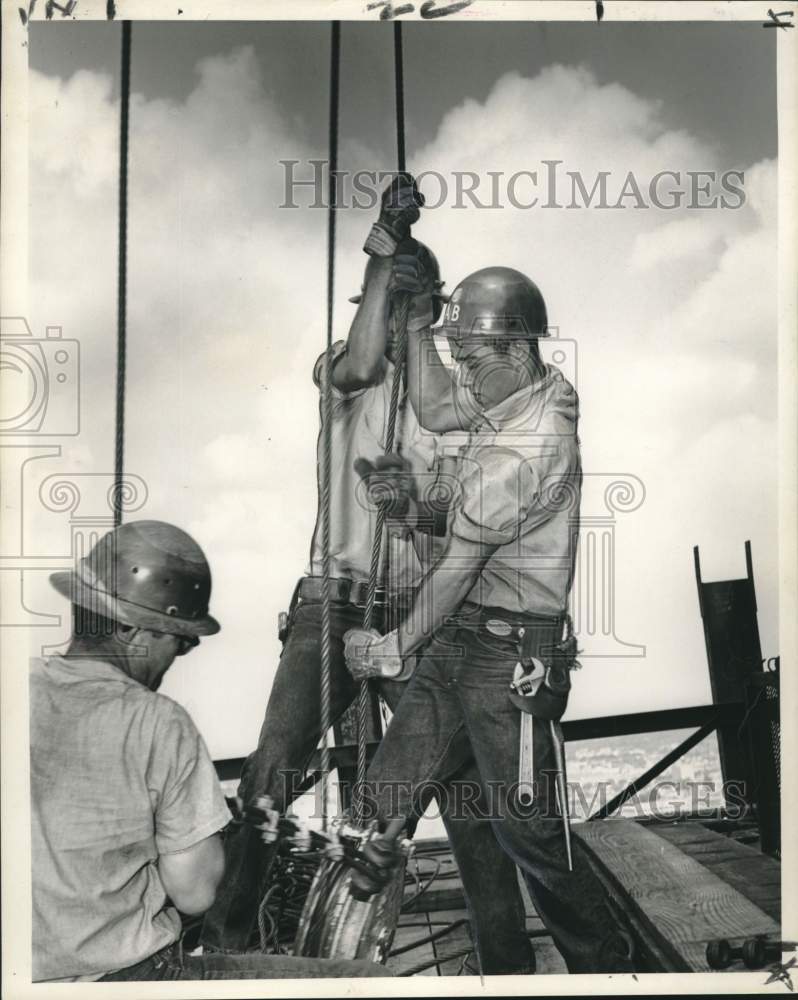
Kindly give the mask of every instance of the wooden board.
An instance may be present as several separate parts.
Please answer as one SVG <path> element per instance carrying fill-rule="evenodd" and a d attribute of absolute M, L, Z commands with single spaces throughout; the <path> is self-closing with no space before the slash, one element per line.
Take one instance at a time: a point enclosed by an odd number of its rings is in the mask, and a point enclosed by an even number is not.
<path fill-rule="evenodd" d="M 676 845 L 681 851 L 699 862 L 734 888 L 775 920 L 781 923 L 781 867 L 778 861 L 753 848 L 696 823 L 658 824 L 647 826 L 650 831 Z"/>
<path fill-rule="evenodd" d="M 706 943 L 721 936 L 733 940 L 761 934 L 779 936 L 779 924 L 733 887 L 670 842 L 631 820 L 607 820 L 575 824 L 573 830 L 598 868 L 615 888 L 618 896 L 625 902 L 629 916 L 654 942 L 668 968 L 662 971 L 709 971 L 705 956 Z"/>
<path fill-rule="evenodd" d="M 433 944 L 436 956 L 440 961 L 439 968 L 441 976 L 457 976 L 462 968 L 464 975 L 473 974 L 466 971 L 463 964 L 465 958 L 460 953 L 466 950 L 472 952 L 470 964 L 471 968 L 477 968 L 477 961 L 473 953 L 473 944 L 470 931 L 470 927 L 467 923 L 455 928 Z M 452 922 L 463 919 L 467 919 L 468 915 L 465 909 L 435 911 L 435 918 Z M 461 957 L 448 958 L 459 954 Z"/>
<path fill-rule="evenodd" d="M 398 975 L 435 958 L 432 943 L 425 943 L 399 955 L 389 958 L 386 966 L 393 975 Z M 393 941 L 393 948 L 399 948 L 419 940 L 431 933 L 436 928 L 430 928 L 427 921 L 420 921 L 416 915 L 413 922 L 423 922 L 426 926 L 403 926 L 401 919 Z M 437 971 L 434 965 L 418 975 L 437 975 Z"/>

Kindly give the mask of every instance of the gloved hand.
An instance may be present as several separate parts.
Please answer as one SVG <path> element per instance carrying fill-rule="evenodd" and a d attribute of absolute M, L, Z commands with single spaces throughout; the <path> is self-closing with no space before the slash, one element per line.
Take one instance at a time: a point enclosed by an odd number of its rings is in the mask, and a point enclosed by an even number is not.
<path fill-rule="evenodd" d="M 431 294 L 434 277 L 428 270 L 427 265 L 429 258 L 421 246 L 415 239 L 407 238 L 398 245 L 393 258 L 390 288 L 391 292 L 405 291 L 413 295 Z"/>
<path fill-rule="evenodd" d="M 344 633 L 345 655 L 347 668 L 354 679 L 360 681 L 373 677 L 393 679 L 405 679 L 402 675 L 404 664 L 399 651 L 398 634 L 395 630 L 382 637 L 376 630 L 352 629 Z"/>
<path fill-rule="evenodd" d="M 366 842 L 357 859 L 363 862 L 363 869 L 357 868 L 352 876 L 350 884 L 350 893 L 353 898 L 362 901 L 368 900 L 388 883 L 399 862 L 400 854 L 397 842 L 378 837 Z"/>
<path fill-rule="evenodd" d="M 386 515 L 392 518 L 405 518 L 410 510 L 411 501 L 415 499 L 416 491 L 416 483 L 409 461 L 397 454 L 392 453 L 378 456 L 373 463 L 364 457 L 357 458 L 354 463 L 354 468 L 366 485 L 370 502 L 385 507 Z"/>
<path fill-rule="evenodd" d="M 279 833 L 280 813 L 273 808 L 274 802 L 271 796 L 263 795 L 255 798 L 253 802 L 245 805 L 237 797 L 237 801 L 241 803 L 244 820 L 259 830 L 264 843 L 269 844 L 274 843 L 277 839 Z"/>
<path fill-rule="evenodd" d="M 415 180 L 409 173 L 399 173 L 383 193 L 381 210 L 378 222 L 373 225 L 364 245 L 364 251 L 370 255 L 383 256 L 393 256 L 400 242 L 409 235 L 411 225 L 417 221 L 420 215 L 420 209 L 424 204 L 424 197 L 418 190 Z"/>
<path fill-rule="evenodd" d="M 407 326 L 408 332 L 414 333 L 432 325 L 436 317 L 433 295 L 440 297 L 438 271 L 428 249 L 413 238 L 407 238 L 399 244 L 394 255 L 390 287 L 391 293 L 401 292 L 408 293 L 412 296 Z"/>

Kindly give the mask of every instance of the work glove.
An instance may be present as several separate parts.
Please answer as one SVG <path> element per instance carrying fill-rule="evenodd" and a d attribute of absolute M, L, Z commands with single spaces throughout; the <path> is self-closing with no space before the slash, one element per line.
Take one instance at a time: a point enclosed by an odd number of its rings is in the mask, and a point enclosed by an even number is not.
<path fill-rule="evenodd" d="M 369 500 L 375 505 L 384 507 L 386 515 L 391 518 L 400 519 L 407 517 L 411 504 L 416 495 L 416 482 L 409 462 L 398 454 L 391 453 L 377 457 L 374 462 L 362 457 L 355 459 L 354 468 L 366 486 Z"/>
<path fill-rule="evenodd" d="M 358 853 L 357 860 L 362 863 L 356 867 L 350 882 L 350 893 L 353 898 L 365 902 L 387 885 L 396 869 L 401 856 L 398 844 L 394 841 L 390 841 L 377 837 L 367 842 Z"/>
<path fill-rule="evenodd" d="M 434 264 L 428 248 L 411 237 L 401 241 L 394 255 L 390 287 L 390 293 L 405 292 L 412 296 L 407 326 L 408 332 L 414 333 L 431 326 L 436 318 L 436 312 L 433 298 L 441 299 L 440 287 L 442 283 L 438 278 L 437 268 Z"/>
<path fill-rule="evenodd" d="M 344 651 L 347 668 L 355 680 L 362 681 L 372 677 L 385 678 L 395 680 L 404 680 L 404 663 L 399 651 L 398 634 L 397 629 L 382 637 L 375 629 L 351 629 L 344 634 Z"/>
<path fill-rule="evenodd" d="M 400 242 L 409 235 L 411 225 L 417 221 L 420 215 L 420 209 L 424 204 L 424 197 L 418 190 L 415 179 L 409 173 L 399 173 L 383 193 L 380 216 L 377 222 L 373 225 L 364 245 L 364 251 L 371 255 L 387 257 L 393 256 Z"/>
<path fill-rule="evenodd" d="M 262 841 L 267 844 L 275 843 L 279 834 L 280 814 L 274 807 L 274 802 L 271 796 L 264 795 L 255 797 L 253 802 L 245 805 L 241 799 L 237 797 L 237 802 L 241 804 L 241 810 L 245 821 L 259 831 Z"/>

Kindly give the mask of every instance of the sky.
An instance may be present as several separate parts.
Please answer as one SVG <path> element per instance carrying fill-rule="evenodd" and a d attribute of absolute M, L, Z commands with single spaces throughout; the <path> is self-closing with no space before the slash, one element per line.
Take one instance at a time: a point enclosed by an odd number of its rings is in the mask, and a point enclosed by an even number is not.
<path fill-rule="evenodd" d="M 516 267 L 532 276 L 546 297 L 550 321 L 575 359 L 585 473 L 584 532 L 605 515 L 606 485 L 624 476 L 642 484 L 638 508 L 616 513 L 614 525 L 614 640 L 583 637 L 585 651 L 568 718 L 705 703 L 710 695 L 691 546 L 700 544 L 705 580 L 744 576 L 744 540 L 752 540 L 764 656 L 777 654 L 775 188 L 777 154 L 774 34 L 748 25 L 407 24 L 404 35 L 408 161 L 412 170 L 512 172 L 540 168 L 544 158 L 591 178 L 606 169 L 615 192 L 631 170 L 644 186 L 660 170 L 744 170 L 745 204 L 738 209 L 645 208 L 553 210 L 441 208 L 425 212 L 416 233 L 437 252 L 449 290 L 469 272 L 492 263 Z M 129 216 L 127 469 L 147 482 L 148 500 L 135 516 L 173 520 L 199 539 L 214 569 L 212 608 L 224 629 L 174 666 L 162 689 L 190 709 L 215 757 L 241 756 L 254 746 L 279 654 L 275 625 L 305 567 L 316 508 L 315 460 L 319 400 L 310 373 L 325 340 L 325 211 L 283 208 L 283 160 L 326 156 L 328 27 L 308 24 L 135 24 L 133 30 Z M 35 334 L 56 323 L 81 345 L 82 429 L 57 462 L 41 461 L 37 474 L 111 471 L 113 460 L 119 24 L 36 22 L 30 31 L 30 319 Z M 395 162 L 390 29 L 384 24 L 346 25 L 343 31 L 340 165 L 352 169 L 391 169 Z M 335 336 L 345 337 L 366 259 L 359 248 L 375 214 L 350 208 L 339 212 Z M 31 527 L 43 546 L 69 541 L 66 516 L 40 510 Z M 64 613 L 63 601 L 32 573 L 26 603 L 43 612 Z"/>

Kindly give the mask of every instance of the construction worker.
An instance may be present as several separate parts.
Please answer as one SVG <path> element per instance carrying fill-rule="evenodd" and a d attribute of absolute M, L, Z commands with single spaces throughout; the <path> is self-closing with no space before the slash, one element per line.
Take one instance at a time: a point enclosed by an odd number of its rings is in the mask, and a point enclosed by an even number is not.
<path fill-rule="evenodd" d="M 416 524 L 434 532 L 435 512 L 428 516 L 413 489 L 414 476 L 428 475 L 435 458 L 435 436 L 421 432 L 411 407 L 400 400 L 396 428 L 397 456 L 389 464 L 382 463 L 393 373 L 394 331 L 390 303 L 393 290 L 413 292 L 408 330 L 426 329 L 439 314 L 437 262 L 421 244 L 404 244 L 409 253 L 400 252 L 423 203 L 412 178 L 400 174 L 384 194 L 380 218 L 370 232 L 366 246 L 372 252 L 366 267 L 362 294 L 346 343 L 338 342 L 332 347 L 332 478 L 330 502 L 331 609 L 330 704 L 333 721 L 357 698 L 358 686 L 345 668 L 343 633 L 362 624 L 367 593 L 376 511 L 367 494 L 390 493 L 389 521 L 403 521 L 411 508 Z M 238 795 L 246 809 L 262 796 L 270 796 L 275 812 L 287 809 L 321 735 L 320 696 L 322 547 L 320 510 L 312 542 L 309 568 L 294 592 L 281 658 L 269 698 L 258 746 L 244 764 Z M 534 956 L 523 928 L 523 905 L 514 864 L 500 851 L 485 824 L 451 822 L 444 816 L 458 863 L 468 872 L 474 935 L 483 972 L 504 973 L 531 971 Z M 246 948 L 255 929 L 259 904 L 266 888 L 277 846 L 264 846 L 254 826 L 243 822 L 226 838 L 226 876 L 216 902 L 205 920 L 201 939 L 206 949 Z M 405 530 L 395 537 L 389 529 L 388 575 L 377 595 L 374 624 L 380 630 L 408 604 L 423 573 L 415 545 Z M 384 682 L 379 690 L 391 709 L 395 709 L 405 685 Z M 324 354 L 313 369 L 316 384 L 323 389 L 326 367 Z M 319 435 L 319 497 L 323 496 L 322 471 L 324 433 Z"/>
<path fill-rule="evenodd" d="M 450 297 L 439 332 L 446 335 L 457 369 L 452 375 L 433 349 L 431 331 L 422 331 L 409 348 L 409 394 L 422 425 L 437 432 L 460 429 L 470 432 L 458 455 L 459 496 L 450 517 L 448 546 L 420 587 L 408 617 L 384 637 L 356 629 L 345 637 L 347 663 L 355 678 L 406 675 L 420 644 L 421 621 L 431 621 L 434 639 L 423 647 L 410 682 L 367 774 L 373 800 L 382 821 L 400 821 L 412 812 L 415 789 L 431 777 L 447 777 L 439 763 L 446 752 L 448 767 L 456 766 L 455 749 L 475 756 L 482 786 L 493 794 L 490 824 L 500 845 L 523 871 L 532 900 L 572 973 L 632 971 L 628 940 L 607 909 L 601 884 L 578 852 L 571 871 L 556 797 L 557 750 L 550 725 L 565 709 L 576 642 L 565 633 L 577 535 L 581 478 L 577 394 L 558 369 L 541 361 L 538 340 L 547 335 L 546 307 L 540 291 L 528 277 L 510 268 L 490 267 L 468 276 Z M 510 689 L 518 664 L 539 665 L 544 680 L 533 703 L 532 748 L 521 746 L 521 713 Z M 526 754 L 535 776 L 531 807 L 523 805 L 518 774 Z M 389 833 L 384 844 L 375 847 L 370 860 L 387 865 Z"/>
<path fill-rule="evenodd" d="M 212 576 L 202 551 L 187 533 L 158 520 L 127 523 L 104 536 L 73 571 L 52 574 L 54 588 L 72 601 L 73 637 L 65 655 L 32 660 L 30 681 L 33 929 L 33 981 L 246 979 L 384 975 L 383 968 L 373 963 L 251 955 L 183 955 L 181 944 L 181 913 L 200 914 L 211 905 L 222 873 L 223 853 L 219 832 L 231 818 L 206 746 L 185 709 L 156 691 L 172 663 L 220 628 L 208 610 Z"/>

